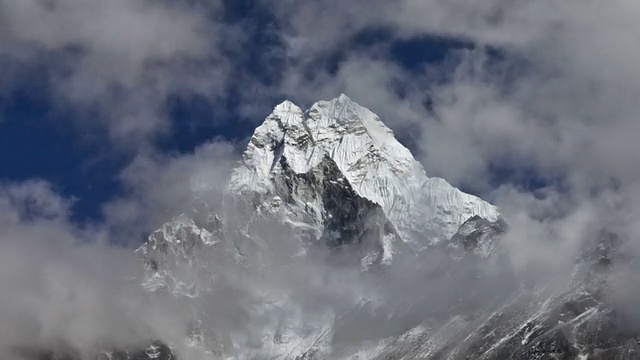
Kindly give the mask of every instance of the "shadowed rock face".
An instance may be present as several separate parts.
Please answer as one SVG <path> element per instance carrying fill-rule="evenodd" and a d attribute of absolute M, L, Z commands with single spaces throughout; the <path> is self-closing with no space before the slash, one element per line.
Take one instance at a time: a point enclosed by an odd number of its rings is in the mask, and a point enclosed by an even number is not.
<path fill-rule="evenodd" d="M 360 254 L 358 261 L 366 261 L 368 266 L 382 263 L 384 259 L 384 250 L 385 242 L 400 242 L 399 238 L 393 226 L 380 206 L 357 194 L 331 158 L 325 157 L 312 171 L 302 174 L 295 174 L 288 165 L 286 157 L 280 159 L 283 176 L 276 179 L 276 190 L 282 197 L 285 202 L 294 203 L 298 197 L 303 196 L 300 192 L 310 193 L 319 204 L 321 209 L 317 225 L 322 229 L 319 239 L 309 239 L 315 244 L 319 240 L 319 246 L 328 246 L 338 251 L 343 247 L 355 248 L 355 253 Z"/>
<path fill-rule="evenodd" d="M 449 242 L 449 246 L 456 247 L 460 247 L 466 251 L 471 252 L 486 257 L 491 255 L 497 246 L 498 238 L 508 230 L 508 224 L 501 218 L 493 222 L 476 215 L 472 217 L 462 224 L 456 233 Z"/>

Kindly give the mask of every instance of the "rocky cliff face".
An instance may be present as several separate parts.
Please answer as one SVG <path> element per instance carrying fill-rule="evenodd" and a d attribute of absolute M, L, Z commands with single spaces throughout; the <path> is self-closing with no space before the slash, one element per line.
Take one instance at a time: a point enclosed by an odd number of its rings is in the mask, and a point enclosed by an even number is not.
<path fill-rule="evenodd" d="M 391 130 L 384 125 L 376 115 L 343 95 L 335 100 L 318 102 L 305 112 L 287 100 L 279 105 L 256 130 L 243 157 L 242 164 L 234 170 L 228 189 L 229 196 L 241 202 L 250 199 L 252 203 L 244 207 L 249 217 L 268 214 L 294 227 L 310 230 L 313 238 L 319 239 L 325 231 L 325 224 L 336 223 L 326 205 L 331 204 L 359 208 L 367 201 L 369 208 L 377 207 L 388 222 L 387 229 L 393 227 L 397 236 L 386 236 L 381 243 L 384 261 L 390 262 L 401 243 L 417 250 L 448 239 L 457 231 L 459 226 L 472 216 L 479 216 L 490 221 L 498 220 L 499 214 L 495 207 L 476 197 L 459 191 L 442 179 L 428 177 L 420 164 L 414 159 L 409 150 L 396 140 Z M 341 227 L 350 226 L 351 222 L 343 221 Z"/>

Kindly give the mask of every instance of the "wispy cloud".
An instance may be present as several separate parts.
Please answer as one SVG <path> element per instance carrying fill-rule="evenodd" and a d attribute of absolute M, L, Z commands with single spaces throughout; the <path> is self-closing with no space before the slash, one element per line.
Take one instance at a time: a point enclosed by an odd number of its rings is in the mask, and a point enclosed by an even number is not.
<path fill-rule="evenodd" d="M 152 338 L 180 339 L 186 326 L 183 319 L 148 303 L 138 284 L 128 280 L 138 272 L 136 255 L 124 248 L 111 246 L 104 231 L 96 228 L 78 228 L 70 223 L 68 217 L 69 200 L 59 197 L 46 182 L 35 181 L 21 184 L 3 184 L 0 188 L 1 223 L 0 238 L 0 260 L 2 271 L 0 276 L 1 300 L 0 352 L 4 358 L 11 358 L 17 349 L 55 349 L 62 345 L 81 351 L 93 351 L 102 346 L 139 346 Z"/>
<path fill-rule="evenodd" d="M 143 0 L 102 2 L 90 0 L 77 2 L 64 0 L 44 1 L 30 1 L 18 2 L 6 1 L 0 2 L 1 17 L 0 40 L 2 44 L 3 62 L 16 67 L 44 69 L 51 96 L 56 104 L 66 111 L 79 113 L 79 124 L 81 130 L 102 129 L 115 145 L 135 149 L 147 143 L 151 137 L 168 131 L 170 126 L 164 106 L 167 97 L 175 92 L 189 91 L 216 97 L 225 81 L 224 60 L 217 51 L 221 34 L 215 22 L 209 21 L 207 7 L 192 7 L 185 3 L 156 2 Z M 15 81 L 22 81 L 18 75 Z"/>

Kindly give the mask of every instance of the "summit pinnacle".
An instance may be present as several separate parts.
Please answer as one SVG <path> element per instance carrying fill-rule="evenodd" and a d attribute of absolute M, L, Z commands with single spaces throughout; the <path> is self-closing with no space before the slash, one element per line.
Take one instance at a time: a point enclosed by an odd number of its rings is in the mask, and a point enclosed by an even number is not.
<path fill-rule="evenodd" d="M 395 138 L 393 133 L 376 114 L 351 100 L 345 94 L 329 101 L 319 101 L 305 111 L 288 100 L 279 104 L 253 134 L 240 166 L 234 170 L 228 189 L 230 193 L 250 195 L 261 200 L 256 206 L 268 212 L 278 213 L 282 221 L 298 224 L 302 221 L 308 225 L 302 218 L 314 218 L 314 226 L 323 226 L 323 204 L 313 194 L 314 188 L 302 189 L 295 187 L 283 190 L 279 185 L 286 176 L 310 174 L 324 161 L 330 160 L 343 180 L 356 195 L 377 205 L 397 232 L 401 240 L 417 250 L 450 238 L 465 221 L 474 216 L 479 216 L 493 222 L 499 218 L 498 210 L 490 204 L 475 196 L 461 192 L 443 179 L 428 177 L 421 164 L 415 160 L 410 151 Z M 395 251 L 387 246 L 386 251 Z M 286 198 L 285 205 L 279 203 Z"/>

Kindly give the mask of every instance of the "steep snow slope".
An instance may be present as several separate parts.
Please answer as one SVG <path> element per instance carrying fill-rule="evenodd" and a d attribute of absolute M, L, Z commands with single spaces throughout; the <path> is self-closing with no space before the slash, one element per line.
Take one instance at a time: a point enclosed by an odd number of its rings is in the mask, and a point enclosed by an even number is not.
<path fill-rule="evenodd" d="M 255 132 L 243 157 L 243 162 L 234 172 L 228 187 L 229 193 L 256 199 L 253 206 L 265 212 L 278 214 L 283 222 L 302 223 L 315 227 L 318 232 L 322 232 L 323 214 L 322 204 L 314 200 L 313 189 L 298 192 L 289 203 L 282 204 L 282 199 L 291 195 L 282 193 L 277 185 L 284 175 L 283 163 L 295 174 L 307 174 L 316 169 L 325 158 L 331 159 L 342 176 L 357 195 L 379 205 L 404 242 L 411 244 L 414 249 L 420 249 L 443 240 L 448 240 L 457 230 L 460 225 L 473 216 L 479 216 L 493 222 L 499 217 L 498 209 L 479 198 L 462 192 L 440 178 L 429 178 L 420 163 L 415 160 L 409 150 L 397 141 L 392 132 L 374 113 L 350 100 L 347 96 L 342 95 L 334 100 L 317 102 L 306 112 L 289 101 L 282 102 Z"/>

